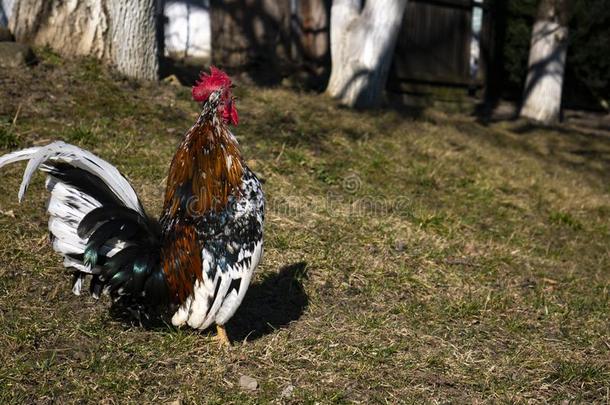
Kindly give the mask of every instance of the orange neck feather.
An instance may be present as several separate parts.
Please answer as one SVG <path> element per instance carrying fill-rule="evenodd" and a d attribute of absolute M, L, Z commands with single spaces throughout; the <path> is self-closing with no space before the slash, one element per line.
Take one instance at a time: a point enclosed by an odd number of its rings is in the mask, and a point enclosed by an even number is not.
<path fill-rule="evenodd" d="M 202 215 L 211 210 L 216 211 L 222 210 L 226 206 L 229 196 L 238 192 L 241 182 L 243 170 L 243 163 L 237 143 L 224 125 L 216 126 L 209 122 L 203 122 L 195 125 L 186 135 L 174 157 L 170 167 L 164 202 L 164 212 L 172 216 L 178 215 L 180 208 L 184 209 L 185 199 L 187 197 L 186 215 Z"/>

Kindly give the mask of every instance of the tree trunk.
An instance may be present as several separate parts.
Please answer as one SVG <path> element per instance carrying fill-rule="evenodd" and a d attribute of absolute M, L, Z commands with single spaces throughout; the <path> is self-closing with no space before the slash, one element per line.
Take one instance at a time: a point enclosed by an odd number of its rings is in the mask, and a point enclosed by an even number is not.
<path fill-rule="evenodd" d="M 401 25 L 407 0 L 383 0 L 367 1 L 361 11 L 361 0 L 334 0 L 331 10 L 331 24 L 330 31 L 332 69 L 327 91 L 330 96 L 339 99 L 341 103 L 351 107 L 372 107 L 378 104 L 385 86 L 397 38 Z"/>
<path fill-rule="evenodd" d="M 157 42 L 156 9 L 154 0 L 72 0 L 68 1 L 56 0 L 18 0 L 8 24 L 17 41 L 31 43 L 38 46 L 48 46 L 63 55 L 70 56 L 92 56 L 113 64 L 121 73 L 137 79 L 156 80 L 158 76 L 159 59 Z"/>
<path fill-rule="evenodd" d="M 558 121 L 560 116 L 561 99 L 568 41 L 568 0 L 541 0 L 536 21 L 533 27 L 528 67 L 528 73 L 524 93 L 524 99 L 521 111 L 521 116 L 545 123 L 550 123 Z"/>
<path fill-rule="evenodd" d="M 109 0 L 108 5 L 110 19 L 111 43 L 111 60 L 120 72 L 131 77 L 150 80 L 158 80 L 159 58 L 157 40 L 156 9 L 154 0 Z"/>

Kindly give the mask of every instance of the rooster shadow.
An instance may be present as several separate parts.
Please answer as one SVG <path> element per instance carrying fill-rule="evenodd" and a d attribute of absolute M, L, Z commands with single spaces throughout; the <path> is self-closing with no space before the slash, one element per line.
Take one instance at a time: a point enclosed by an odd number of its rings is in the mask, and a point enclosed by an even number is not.
<path fill-rule="evenodd" d="M 297 262 L 280 268 L 278 272 L 264 274 L 261 280 L 256 281 L 250 286 L 242 303 L 235 314 L 226 326 L 228 334 L 232 341 L 253 341 L 282 328 L 288 327 L 290 323 L 299 319 L 308 305 L 308 297 L 303 287 L 303 281 L 307 279 L 307 262 Z M 159 330 L 176 329 L 171 324 L 168 314 L 159 314 L 145 317 L 131 310 L 120 302 L 116 302 L 111 305 L 110 312 L 112 318 L 122 323 L 127 327 L 139 326 L 149 330 Z M 208 328 L 203 334 L 208 334 L 214 328 Z"/>
<path fill-rule="evenodd" d="M 231 339 L 235 341 L 253 341 L 282 328 L 288 327 L 290 323 L 296 321 L 301 317 L 308 305 L 309 299 L 303 287 L 303 281 L 307 279 L 307 262 L 298 262 L 281 267 L 278 273 L 265 274 L 261 280 L 251 285 L 242 303 L 234 316 L 227 324 L 227 331 Z"/>

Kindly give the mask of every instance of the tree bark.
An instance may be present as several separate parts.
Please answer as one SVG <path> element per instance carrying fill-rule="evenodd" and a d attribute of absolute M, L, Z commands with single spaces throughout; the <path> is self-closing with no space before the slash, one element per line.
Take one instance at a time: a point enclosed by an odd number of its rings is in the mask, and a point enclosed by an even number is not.
<path fill-rule="evenodd" d="M 18 42 L 26 42 L 39 46 L 48 46 L 64 56 L 92 56 L 110 63 L 127 76 L 139 79 L 154 80 L 158 78 L 159 61 L 157 35 L 155 0 L 71 0 L 67 1 L 57 0 L 18 0 L 8 24 Z"/>
<path fill-rule="evenodd" d="M 150 80 L 158 80 L 159 59 L 157 39 L 156 14 L 155 0 L 109 0 L 108 5 L 112 38 L 110 49 L 111 60 L 120 72 L 131 77 Z"/>
<path fill-rule="evenodd" d="M 533 27 L 528 66 L 528 73 L 525 87 L 523 104 L 520 115 L 524 117 L 548 124 L 559 120 L 560 116 L 562 90 L 568 42 L 568 0 L 541 0 L 537 19 Z"/>
<path fill-rule="evenodd" d="M 332 68 L 327 93 L 347 106 L 364 108 L 378 105 L 386 82 L 398 33 L 400 29 L 407 0 L 384 0 L 366 1 L 363 9 L 360 0 L 334 0 L 331 10 L 331 22 L 330 33 Z"/>

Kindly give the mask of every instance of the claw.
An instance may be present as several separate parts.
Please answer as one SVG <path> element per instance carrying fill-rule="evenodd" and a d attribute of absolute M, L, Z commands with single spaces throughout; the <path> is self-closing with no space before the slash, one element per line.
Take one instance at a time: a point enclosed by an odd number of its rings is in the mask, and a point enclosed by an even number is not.
<path fill-rule="evenodd" d="M 224 325 L 216 325 L 217 332 L 217 336 L 215 337 L 219 342 L 221 346 L 225 346 L 230 347 L 231 343 L 229 338 L 226 332 Z"/>

